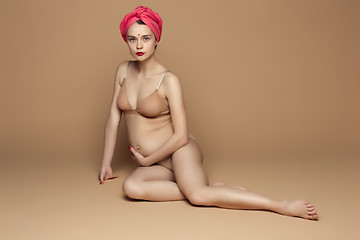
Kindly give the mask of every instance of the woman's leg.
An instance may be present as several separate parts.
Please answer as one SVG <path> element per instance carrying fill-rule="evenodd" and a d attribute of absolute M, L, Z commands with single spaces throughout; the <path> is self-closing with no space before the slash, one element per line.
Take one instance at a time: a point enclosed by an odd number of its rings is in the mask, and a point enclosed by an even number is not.
<path fill-rule="evenodd" d="M 266 197 L 247 191 L 237 188 L 218 185 L 216 186 L 209 186 L 207 183 L 207 178 L 202 166 L 202 155 L 200 147 L 196 141 L 190 138 L 188 144 L 177 151 L 172 156 L 172 162 L 177 184 L 182 192 L 191 203 L 195 205 L 215 206 L 234 209 L 260 209 L 274 211 L 285 215 L 301 217 L 307 219 L 317 219 L 316 211 L 313 206 L 309 202 L 297 200 L 295 201 L 277 200 Z"/>
<path fill-rule="evenodd" d="M 174 181 L 176 180 L 172 171 L 162 166 L 158 165 L 154 165 L 149 167 L 139 167 L 129 176 L 125 180 L 123 184 L 123 192 L 129 197 L 135 199 L 140 199 L 154 201 L 165 201 L 184 200 L 185 198 Z"/>

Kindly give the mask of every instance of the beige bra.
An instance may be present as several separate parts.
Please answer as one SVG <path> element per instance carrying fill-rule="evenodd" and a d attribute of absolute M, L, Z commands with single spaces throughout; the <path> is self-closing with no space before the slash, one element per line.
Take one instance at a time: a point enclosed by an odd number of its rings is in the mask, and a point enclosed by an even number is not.
<path fill-rule="evenodd" d="M 129 103 L 126 91 L 126 78 L 130 62 L 128 62 L 127 68 L 125 73 L 117 101 L 118 107 L 125 112 L 131 112 L 150 118 L 155 118 L 163 115 L 170 114 L 170 110 L 168 104 L 160 97 L 159 93 L 159 89 L 163 80 L 165 73 L 170 70 L 165 71 L 162 75 L 156 89 L 150 94 L 144 98 L 139 101 L 137 106 L 134 110 Z"/>

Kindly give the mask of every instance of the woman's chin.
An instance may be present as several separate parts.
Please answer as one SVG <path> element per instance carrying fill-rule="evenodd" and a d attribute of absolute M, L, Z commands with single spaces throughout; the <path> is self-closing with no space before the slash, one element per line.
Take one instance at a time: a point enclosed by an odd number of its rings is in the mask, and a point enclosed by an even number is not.
<path fill-rule="evenodd" d="M 156 52 L 153 53 L 149 56 L 145 55 L 147 56 L 141 55 L 143 56 L 133 55 L 133 56 L 136 60 L 140 61 L 144 61 L 152 57 L 155 53 Z"/>
<path fill-rule="evenodd" d="M 135 55 L 132 56 L 137 60 L 142 61 L 148 57 L 142 56 L 144 55 L 140 56 L 139 56 L 135 54 Z"/>

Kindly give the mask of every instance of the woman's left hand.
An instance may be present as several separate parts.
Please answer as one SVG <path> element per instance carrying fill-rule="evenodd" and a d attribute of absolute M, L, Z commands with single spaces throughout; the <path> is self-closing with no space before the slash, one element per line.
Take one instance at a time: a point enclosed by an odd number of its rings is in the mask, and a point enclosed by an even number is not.
<path fill-rule="evenodd" d="M 135 162 L 141 166 L 145 167 L 149 166 L 146 163 L 145 158 L 142 154 L 135 150 L 133 147 L 130 146 L 128 147 L 131 153 L 132 153 L 132 157 Z"/>

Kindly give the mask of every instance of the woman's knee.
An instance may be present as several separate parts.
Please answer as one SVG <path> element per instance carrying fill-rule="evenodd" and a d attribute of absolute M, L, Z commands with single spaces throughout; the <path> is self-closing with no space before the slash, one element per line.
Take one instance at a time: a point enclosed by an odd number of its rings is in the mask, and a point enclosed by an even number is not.
<path fill-rule="evenodd" d="M 135 199 L 143 199 L 144 195 L 145 195 L 144 190 L 141 186 L 141 184 L 140 182 L 130 178 L 128 178 L 123 182 L 122 189 L 124 193 L 124 194 L 130 198 Z"/>
<path fill-rule="evenodd" d="M 209 206 L 210 204 L 208 197 L 206 195 L 206 190 L 204 189 L 198 189 L 200 190 L 189 192 L 191 193 L 185 194 L 186 198 L 190 201 L 190 203 L 194 205 L 205 206 Z"/>

